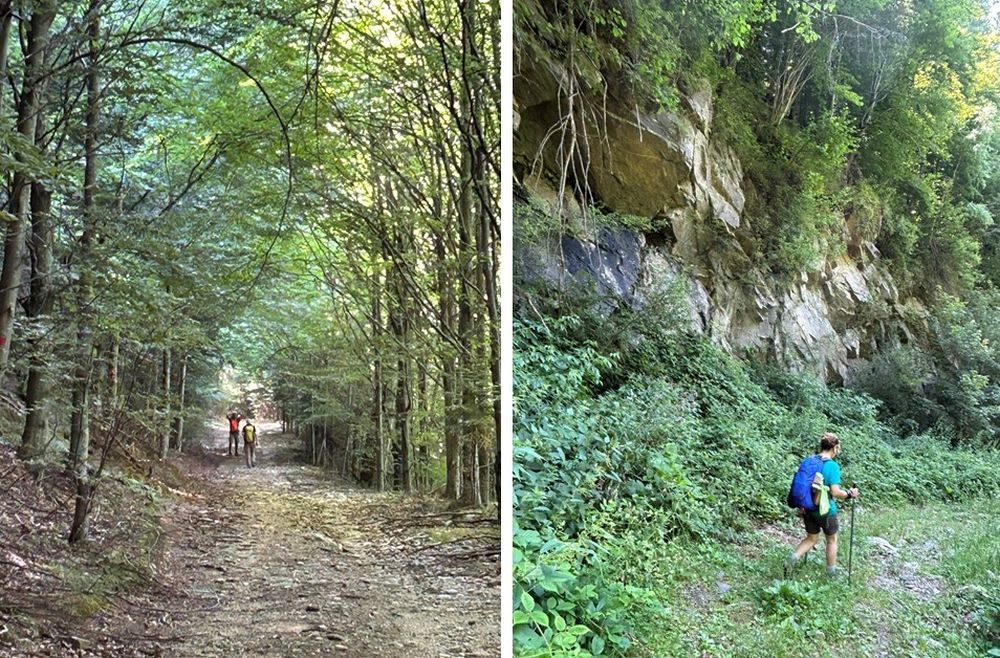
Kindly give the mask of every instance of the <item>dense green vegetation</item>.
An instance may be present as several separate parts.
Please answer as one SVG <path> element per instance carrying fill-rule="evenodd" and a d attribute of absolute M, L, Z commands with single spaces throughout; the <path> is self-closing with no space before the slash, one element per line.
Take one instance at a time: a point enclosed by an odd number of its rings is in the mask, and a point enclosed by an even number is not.
<path fill-rule="evenodd" d="M 995 281 L 993 217 L 1000 211 L 996 167 L 1000 139 L 994 114 L 1000 64 L 996 35 L 984 6 L 976 0 L 928 0 L 914 3 L 891 0 L 850 0 L 816 3 L 805 0 L 743 0 L 736 2 L 661 2 L 646 0 L 538 3 L 522 0 L 514 4 L 522 57 L 533 58 L 542 49 L 574 78 L 563 86 L 588 93 L 576 102 L 575 126 L 594 121 L 590 129 L 600 135 L 600 114 L 605 93 L 643 109 L 676 108 L 680 94 L 709 87 L 716 101 L 712 135 L 737 148 L 750 194 L 744 216 L 757 243 L 747 246 L 756 262 L 778 274 L 813 270 L 830 254 L 845 250 L 851 237 L 875 242 L 903 287 L 932 297 L 940 287 L 949 292 L 965 291 L 982 281 Z M 568 180 L 582 201 L 590 201 L 586 180 Z M 856 220 L 855 237 L 843 230 L 845 216 Z M 585 157 L 566 150 L 564 158 Z M 979 269 L 983 257 L 991 264 Z"/>
<path fill-rule="evenodd" d="M 688 2 L 666 3 L 642 0 L 540 3 L 523 0 L 515 4 L 517 46 L 522 62 L 549 59 L 568 75 L 561 87 L 566 99 L 560 148 L 548 165 L 595 224 L 611 222 L 652 235 L 664 230 L 663 218 L 623 216 L 594 197 L 587 183 L 587 146 L 603 139 L 601 116 L 609 102 L 638 112 L 687 111 L 680 99 L 695 92 L 710 90 L 713 104 L 710 138 L 734 147 L 742 166 L 746 205 L 742 211 L 739 267 L 751 267 L 780 288 L 845 256 L 889 271 L 906 305 L 901 311 L 876 300 L 859 310 L 859 328 L 899 314 L 914 332 L 902 348 L 884 348 L 856 386 L 879 401 L 879 419 L 902 437 L 934 431 L 955 446 L 997 445 L 1000 414 L 1000 361 L 997 350 L 997 233 L 994 218 L 1000 210 L 1000 134 L 996 103 L 1000 86 L 1000 53 L 994 8 L 977 0 L 906 2 L 892 0 Z M 516 215 L 523 240 L 548 231 L 579 233 L 573 213 L 539 219 L 535 208 Z M 715 220 L 697 229 L 716 233 L 720 246 L 731 240 L 728 227 Z"/>
<path fill-rule="evenodd" d="M 942 428 L 904 439 L 879 418 L 880 402 L 861 392 L 828 388 L 808 378 L 741 363 L 704 340 L 671 327 L 669 311 L 651 318 L 622 312 L 608 320 L 577 315 L 545 315 L 518 320 L 515 330 L 515 636 L 521 655 L 622 655 L 632 647 L 641 655 L 690 655 L 698 649 L 713 655 L 797 655 L 819 629 L 836 638 L 817 655 L 869 655 L 860 639 L 872 627 L 861 611 L 846 612 L 837 600 L 870 600 L 880 614 L 902 601 L 917 614 L 945 620 L 967 612 L 978 621 L 949 631 L 947 656 L 981 656 L 1000 636 L 1000 542 L 985 532 L 989 517 L 986 504 L 971 502 L 993 495 L 1000 483 L 1000 456 L 994 451 L 953 450 Z M 968 505 L 982 510 L 977 533 L 949 536 L 957 545 L 945 563 L 923 565 L 968 588 L 973 600 L 947 600 L 932 612 L 902 594 L 890 599 L 863 584 L 877 569 L 868 562 L 855 589 L 815 579 L 772 583 L 791 544 L 769 541 L 757 531 L 788 516 L 783 497 L 799 459 L 813 451 L 820 433 L 836 431 L 846 446 L 841 459 L 847 481 L 856 481 L 880 520 L 894 514 L 911 522 L 928 513 L 910 506 L 947 502 L 963 503 L 939 512 L 943 520 Z M 728 622 L 730 611 L 691 610 L 688 589 L 720 572 L 738 587 L 728 595 L 746 608 Z M 895 543 L 902 526 L 883 520 L 881 528 L 865 527 L 864 534 L 883 532 Z M 907 634 L 886 620 L 895 643 Z M 917 636 L 942 641 L 929 625 Z M 746 615 L 765 640 L 748 633 Z M 904 627 L 909 633 L 922 625 L 912 618 Z M 924 520 L 933 537 L 942 529 Z"/>
<path fill-rule="evenodd" d="M 745 198 L 738 231 L 711 217 L 696 221 L 698 254 L 708 263 L 691 263 L 711 295 L 716 263 L 739 251 L 734 269 L 779 290 L 823 275 L 830 264 L 844 258 L 891 273 L 901 303 L 892 308 L 880 300 L 858 305 L 849 326 L 863 332 L 894 316 L 912 329 L 903 341 L 881 340 L 850 389 L 834 388 L 771 364 L 747 362 L 688 332 L 685 291 L 647 302 L 641 312 L 585 297 L 525 285 L 515 326 L 514 637 L 520 656 L 1000 656 L 1000 543 L 990 529 L 992 499 L 1000 482 L 1000 336 L 998 259 L 1000 54 L 994 7 L 974 0 L 708 1 L 621 0 L 540 2 L 515 1 L 515 49 L 529 79 L 523 97 L 533 99 L 544 71 L 560 72 L 556 102 L 526 101 L 534 115 L 520 145 L 526 197 L 515 213 L 515 236 L 528 243 L 566 234 L 584 237 L 609 224 L 646 234 L 649 244 L 672 244 L 670 217 L 628 217 L 592 190 L 591 157 L 624 141 L 619 157 L 630 157 L 626 140 L 605 127 L 606 112 L 649 117 L 663 111 L 695 115 L 692 95 L 713 99 L 708 140 L 731 146 L 740 160 Z M 844 477 L 860 487 L 853 585 L 821 577 L 820 557 L 790 580 L 782 578 L 782 561 L 804 532 L 783 504 L 791 475 L 825 430 L 842 437 Z M 848 534 L 841 532 L 842 567 Z"/>
<path fill-rule="evenodd" d="M 77 514 L 71 539 L 80 540 L 107 460 L 123 453 L 152 463 L 184 448 L 193 421 L 245 404 L 243 398 L 219 390 L 219 373 L 228 365 L 246 389 L 267 388 L 271 409 L 302 437 L 311 458 L 379 489 L 440 489 L 448 498 L 474 505 L 495 499 L 499 420 L 498 218 L 498 3 L 436 2 L 395 3 L 279 2 L 263 7 L 239 0 L 192 2 L 0 0 L 0 213 L 6 233 L 0 282 L 0 373 L 4 380 L 2 440 L 18 445 L 18 456 L 41 466 L 67 463 L 77 482 Z"/>

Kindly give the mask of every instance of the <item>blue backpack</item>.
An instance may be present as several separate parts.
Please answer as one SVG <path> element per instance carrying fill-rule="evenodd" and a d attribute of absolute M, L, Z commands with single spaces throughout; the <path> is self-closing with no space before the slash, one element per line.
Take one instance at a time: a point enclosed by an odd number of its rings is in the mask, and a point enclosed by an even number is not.
<path fill-rule="evenodd" d="M 822 468 L 824 463 L 820 455 L 812 455 L 802 460 L 793 478 L 787 498 L 787 503 L 790 508 L 797 508 L 812 511 L 818 509 L 812 494 L 812 485 L 814 477 Z"/>

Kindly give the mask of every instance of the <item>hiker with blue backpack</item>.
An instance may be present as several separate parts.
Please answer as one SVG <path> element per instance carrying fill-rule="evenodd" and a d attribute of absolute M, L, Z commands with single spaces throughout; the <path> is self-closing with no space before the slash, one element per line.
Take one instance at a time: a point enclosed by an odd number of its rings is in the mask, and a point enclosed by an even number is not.
<path fill-rule="evenodd" d="M 821 529 L 826 537 L 827 574 L 832 577 L 838 575 L 840 571 L 837 567 L 837 535 L 838 531 L 837 500 L 849 500 L 858 498 L 860 492 L 856 487 L 845 490 L 841 486 L 841 470 L 836 458 L 842 450 L 839 439 L 835 434 L 827 432 L 820 438 L 820 452 L 802 460 L 792 482 L 787 501 L 789 507 L 798 509 L 803 519 L 807 535 L 785 561 L 785 576 L 792 572 L 800 559 L 818 544 Z"/>

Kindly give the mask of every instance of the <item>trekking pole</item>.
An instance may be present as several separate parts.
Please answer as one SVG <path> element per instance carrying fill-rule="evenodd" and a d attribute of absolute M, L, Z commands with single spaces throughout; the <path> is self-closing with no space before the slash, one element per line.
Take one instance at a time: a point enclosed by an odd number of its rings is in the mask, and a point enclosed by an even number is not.
<path fill-rule="evenodd" d="M 852 575 L 852 561 L 853 549 L 854 527 L 854 514 L 856 501 L 852 498 L 851 503 L 850 536 L 849 545 L 848 576 L 849 587 L 851 585 Z M 856 483 L 852 483 L 851 488 L 856 488 Z"/>

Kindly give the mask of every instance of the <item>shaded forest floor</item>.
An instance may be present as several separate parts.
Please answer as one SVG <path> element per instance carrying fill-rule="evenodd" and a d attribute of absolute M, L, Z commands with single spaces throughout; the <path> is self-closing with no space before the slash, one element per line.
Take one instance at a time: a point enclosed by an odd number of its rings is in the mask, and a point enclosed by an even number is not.
<path fill-rule="evenodd" d="M 152 483 L 123 474 L 109 480 L 93 525 L 93 539 L 84 546 L 68 549 L 61 541 L 68 523 L 68 483 L 55 476 L 41 483 L 19 471 L 8 446 L 0 445 L 0 490 L 9 486 L 13 495 L 0 506 L 0 655 L 298 656 L 303 655 L 413 657 L 494 656 L 499 654 L 499 539 L 497 526 L 476 512 L 465 514 L 446 511 L 440 501 L 363 491 L 321 470 L 300 464 L 297 445 L 272 424 L 262 424 L 257 468 L 247 470 L 242 457 L 227 457 L 223 430 L 155 474 Z M 32 502 L 39 511 L 25 511 L 24 502 Z"/>

